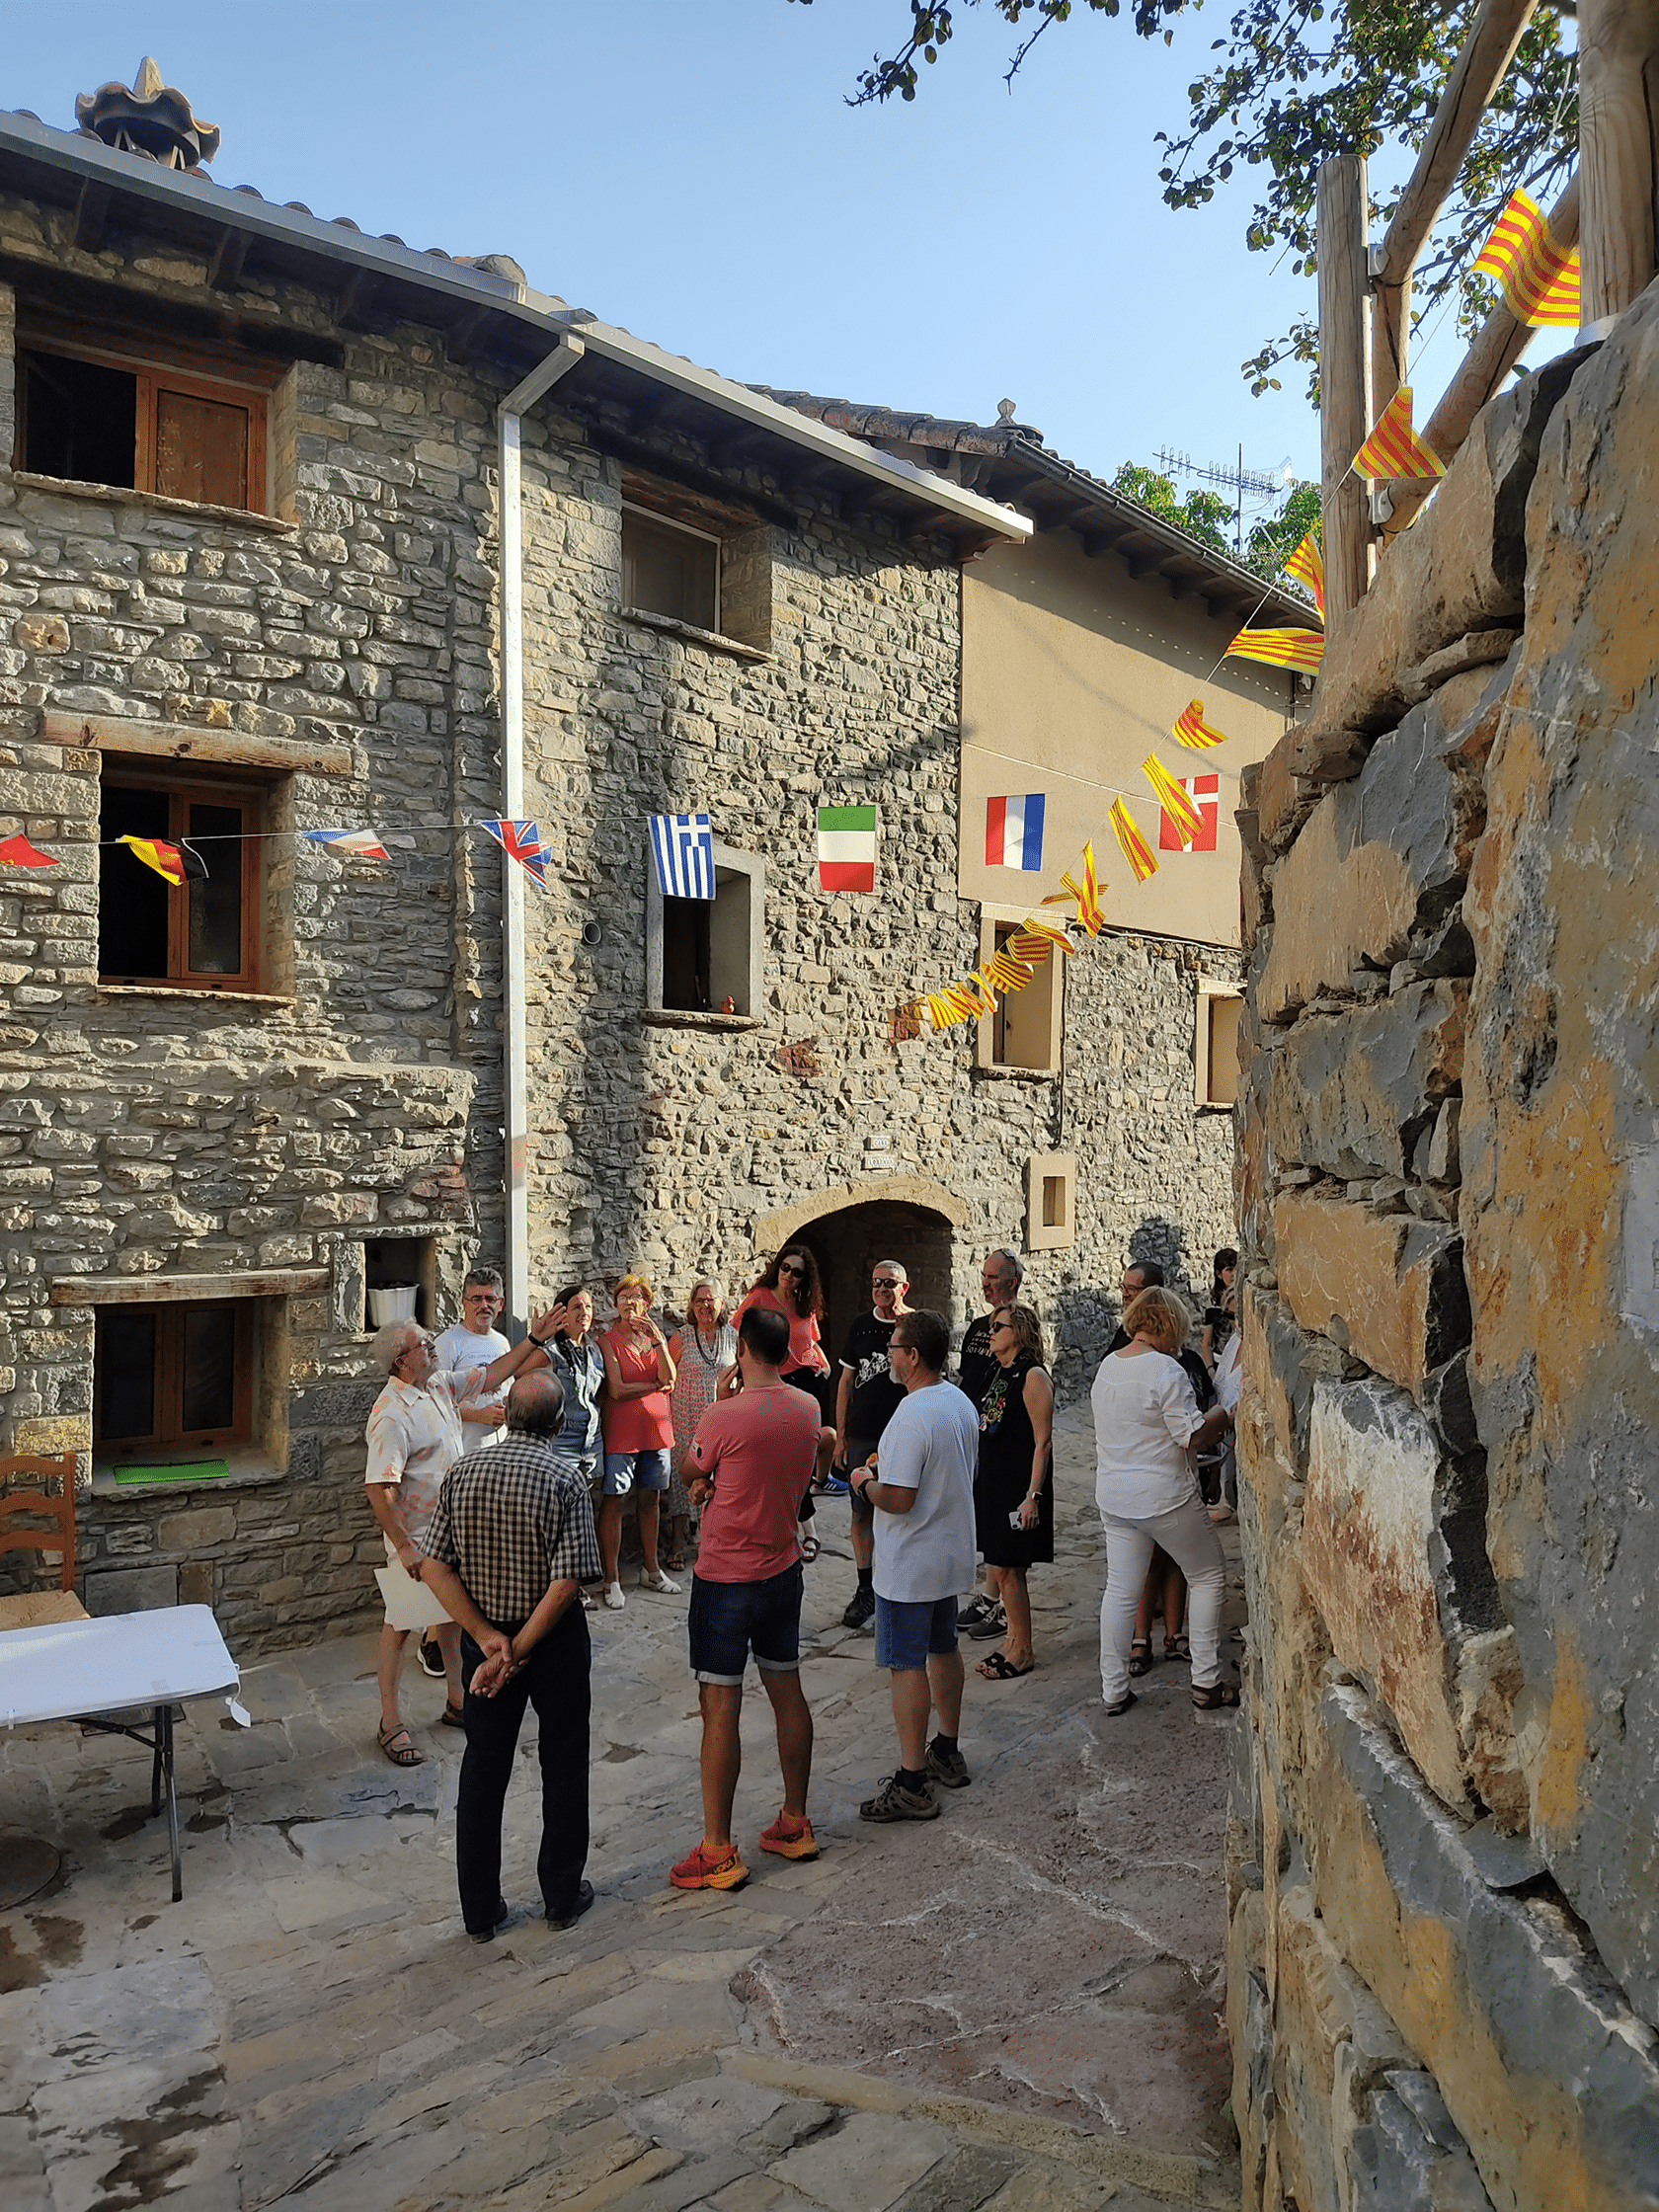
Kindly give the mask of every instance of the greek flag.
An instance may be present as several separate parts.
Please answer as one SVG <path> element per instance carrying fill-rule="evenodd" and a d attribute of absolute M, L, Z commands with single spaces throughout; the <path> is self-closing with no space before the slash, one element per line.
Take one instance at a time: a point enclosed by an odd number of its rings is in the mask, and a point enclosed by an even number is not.
<path fill-rule="evenodd" d="M 710 816 L 706 813 L 651 816 L 649 823 L 652 854 L 659 889 L 663 897 L 714 900 L 716 890 Z"/>

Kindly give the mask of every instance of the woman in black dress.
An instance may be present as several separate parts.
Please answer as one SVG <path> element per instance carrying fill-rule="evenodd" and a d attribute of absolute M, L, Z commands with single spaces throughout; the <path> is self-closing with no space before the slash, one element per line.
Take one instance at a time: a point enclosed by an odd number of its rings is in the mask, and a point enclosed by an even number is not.
<path fill-rule="evenodd" d="M 1001 1569 L 1001 1596 L 1006 1618 L 1005 1642 L 977 1669 L 988 1681 L 1010 1680 L 1030 1672 L 1035 1665 L 1026 1573 L 1031 1564 L 1053 1561 L 1052 1441 L 1054 1390 L 1046 1368 L 1040 1320 L 1031 1306 L 1013 1304 L 997 1307 L 991 1319 L 990 1346 L 996 1366 L 982 1400 L 980 1448 L 975 1487 L 977 1541 L 988 1564 Z"/>

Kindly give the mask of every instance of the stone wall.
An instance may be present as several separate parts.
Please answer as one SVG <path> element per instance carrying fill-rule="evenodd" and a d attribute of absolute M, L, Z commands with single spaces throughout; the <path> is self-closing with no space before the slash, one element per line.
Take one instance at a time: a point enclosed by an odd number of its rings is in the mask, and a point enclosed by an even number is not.
<path fill-rule="evenodd" d="M 1249 2212 L 1627 2208 L 1659 2204 L 1659 1722 L 1643 1599 L 1659 1563 L 1659 1506 L 1651 1484 L 1659 1315 L 1659 1000 L 1651 950 L 1659 843 L 1652 476 L 1659 459 L 1659 286 L 1597 348 L 1564 356 L 1490 403 L 1414 531 L 1390 545 L 1370 595 L 1328 651 L 1308 720 L 1249 779 L 1244 829 L 1249 976 L 1237 1191 L 1246 1287 L 1239 1461 L 1252 1635 L 1229 1836 L 1229 2013 Z"/>

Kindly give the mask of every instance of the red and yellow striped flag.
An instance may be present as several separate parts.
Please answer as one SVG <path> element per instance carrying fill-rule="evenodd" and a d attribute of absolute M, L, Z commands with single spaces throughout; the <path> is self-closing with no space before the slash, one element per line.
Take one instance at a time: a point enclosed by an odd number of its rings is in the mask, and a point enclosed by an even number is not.
<path fill-rule="evenodd" d="M 1321 547 L 1310 529 L 1284 564 L 1284 572 L 1304 583 L 1311 591 L 1321 622 L 1325 614 L 1324 579 Z"/>
<path fill-rule="evenodd" d="M 1209 725 L 1204 719 L 1202 698 L 1194 698 L 1177 717 L 1172 727 L 1172 733 L 1177 743 L 1190 750 L 1205 750 L 1227 742 L 1224 734 Z"/>
<path fill-rule="evenodd" d="M 1227 649 L 1225 657 L 1236 657 L 1315 674 L 1321 664 L 1325 640 L 1320 632 L 1297 629 L 1246 629 L 1239 632 Z"/>
<path fill-rule="evenodd" d="M 1092 936 L 1098 935 L 1104 919 L 1100 902 L 1100 892 L 1091 839 L 1085 843 L 1082 856 L 1082 881 L 1079 885 L 1068 872 L 1062 876 L 1063 891 L 1046 897 L 1042 904 L 1064 904 L 1070 900 L 1075 900 L 1077 922 Z"/>
<path fill-rule="evenodd" d="M 1406 477 L 1440 477 L 1446 469 L 1438 455 L 1415 433 L 1412 423 L 1412 388 L 1400 385 L 1351 464 L 1358 473 L 1369 480 L 1385 480 Z"/>
<path fill-rule="evenodd" d="M 1535 327 L 1578 324 L 1581 319 L 1581 270 L 1578 250 L 1558 247 L 1541 210 L 1528 195 L 1518 190 L 1514 192 L 1472 267 L 1497 278 L 1507 306 L 1518 322 Z"/>
<path fill-rule="evenodd" d="M 1010 935 L 1006 948 L 1015 957 L 1035 967 L 1040 966 L 1057 946 L 1067 958 L 1072 955 L 1073 949 L 1064 930 L 1028 916 L 1017 931 Z"/>
<path fill-rule="evenodd" d="M 1200 836 L 1205 827 L 1204 820 L 1191 795 L 1180 782 L 1173 778 L 1155 754 L 1149 754 L 1141 765 L 1164 812 L 1180 830 L 1183 843 L 1190 843 Z"/>
<path fill-rule="evenodd" d="M 1110 819 L 1120 846 L 1138 881 L 1143 882 L 1157 871 L 1158 863 L 1154 853 L 1131 816 L 1123 798 L 1119 797 L 1114 802 L 1110 812 Z"/>
<path fill-rule="evenodd" d="M 982 973 L 989 984 L 1006 994 L 1022 989 L 1032 981 L 1035 971 L 1034 966 L 1013 955 L 1008 944 L 1003 949 L 997 950 L 985 962 Z"/>

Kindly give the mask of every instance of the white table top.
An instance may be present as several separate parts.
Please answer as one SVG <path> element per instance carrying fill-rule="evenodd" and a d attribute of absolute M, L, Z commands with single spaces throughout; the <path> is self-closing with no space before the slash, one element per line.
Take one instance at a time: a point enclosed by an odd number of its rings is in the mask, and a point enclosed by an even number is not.
<path fill-rule="evenodd" d="M 240 1680 L 210 1607 L 192 1605 L 14 1629 L 0 1636 L 0 1726 L 54 1720 L 219 1695 L 235 1690 Z"/>

